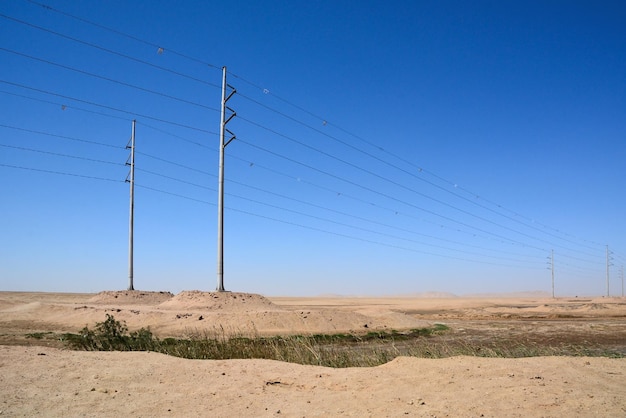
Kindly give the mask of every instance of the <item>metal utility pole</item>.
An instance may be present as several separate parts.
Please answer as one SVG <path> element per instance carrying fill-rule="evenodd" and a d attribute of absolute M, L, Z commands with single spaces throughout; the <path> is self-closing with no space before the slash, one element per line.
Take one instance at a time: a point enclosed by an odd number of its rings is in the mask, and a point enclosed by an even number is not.
<path fill-rule="evenodd" d="M 231 97 L 237 92 L 232 86 L 227 85 L 226 80 L 227 69 L 224 65 L 223 69 L 221 112 L 220 135 L 219 162 L 218 189 L 218 229 L 217 233 L 218 237 L 217 250 L 217 291 L 221 292 L 225 291 L 224 284 L 224 278 L 223 265 L 224 257 L 223 252 L 224 212 L 224 153 L 225 147 L 236 137 L 233 133 L 226 129 L 226 126 L 236 114 L 233 110 L 227 107 L 226 104 Z M 225 142 L 225 132 L 232 136 Z M 230 116 L 226 119 L 226 111 L 230 111 Z M 232 90 L 227 97 L 227 87 Z"/>
<path fill-rule="evenodd" d="M 136 120 L 132 120 L 132 125 L 131 138 L 126 148 L 131 150 L 130 157 L 125 164 L 130 165 L 130 173 L 126 180 L 126 181 L 130 183 L 130 203 L 129 226 L 129 254 L 128 258 L 129 278 L 129 283 L 128 290 L 134 290 L 133 275 L 134 274 L 133 265 L 134 257 L 133 252 L 134 212 L 134 179 L 135 157 L 135 130 Z"/>
<path fill-rule="evenodd" d="M 608 298 L 610 293 L 609 278 L 609 262 L 608 245 L 606 245 L 606 295 Z"/>
<path fill-rule="evenodd" d="M 551 253 L 551 269 L 552 287 L 552 298 L 555 298 L 554 283 L 554 251 L 552 248 Z"/>

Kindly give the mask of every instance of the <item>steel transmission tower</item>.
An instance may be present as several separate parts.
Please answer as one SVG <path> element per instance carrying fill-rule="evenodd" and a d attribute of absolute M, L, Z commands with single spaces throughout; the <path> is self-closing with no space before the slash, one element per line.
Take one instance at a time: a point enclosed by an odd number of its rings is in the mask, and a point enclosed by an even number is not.
<path fill-rule="evenodd" d="M 227 70 L 224 65 L 223 69 L 221 112 L 220 135 L 219 162 L 218 189 L 218 229 L 217 233 L 218 237 L 217 250 L 217 291 L 221 292 L 225 291 L 224 284 L 224 274 L 223 270 L 224 264 L 223 244 L 224 220 L 224 152 L 226 147 L 231 141 L 235 139 L 235 135 L 226 128 L 226 126 L 236 114 L 232 109 L 226 106 L 227 101 L 237 92 L 234 88 L 226 83 L 226 78 Z M 226 131 L 230 136 L 229 140 L 225 141 L 225 135 Z M 227 89 L 231 90 L 227 96 Z M 228 110 L 229 116 L 225 117 Z"/>

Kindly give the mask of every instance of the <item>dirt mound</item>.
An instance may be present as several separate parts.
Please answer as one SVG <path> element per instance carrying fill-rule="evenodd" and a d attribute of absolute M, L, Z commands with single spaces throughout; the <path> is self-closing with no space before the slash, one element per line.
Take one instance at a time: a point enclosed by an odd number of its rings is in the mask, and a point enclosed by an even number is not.
<path fill-rule="evenodd" d="M 155 305 L 170 299 L 174 296 L 171 292 L 159 291 L 147 291 L 127 290 L 125 291 L 104 291 L 100 292 L 87 301 L 91 303 L 104 304 L 132 304 Z"/>
<path fill-rule="evenodd" d="M 273 311 L 280 310 L 280 308 L 263 296 L 256 294 L 232 292 L 214 292 L 192 291 L 183 291 L 171 299 L 160 304 L 160 307 L 168 309 L 187 309 L 217 311 Z"/>

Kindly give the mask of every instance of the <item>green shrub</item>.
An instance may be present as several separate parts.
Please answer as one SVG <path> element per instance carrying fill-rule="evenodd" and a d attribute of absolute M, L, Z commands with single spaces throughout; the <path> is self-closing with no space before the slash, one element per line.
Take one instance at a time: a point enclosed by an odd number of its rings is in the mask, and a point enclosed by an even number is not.
<path fill-rule="evenodd" d="M 112 315 L 106 314 L 106 320 L 96 324 L 95 330 L 91 330 L 86 326 L 81 330 L 79 334 L 64 334 L 63 338 L 72 348 L 90 351 L 145 351 L 153 349 L 158 341 L 153 336 L 149 329 L 142 328 L 138 331 L 128 334 L 128 329 L 125 323 L 117 321 Z"/>

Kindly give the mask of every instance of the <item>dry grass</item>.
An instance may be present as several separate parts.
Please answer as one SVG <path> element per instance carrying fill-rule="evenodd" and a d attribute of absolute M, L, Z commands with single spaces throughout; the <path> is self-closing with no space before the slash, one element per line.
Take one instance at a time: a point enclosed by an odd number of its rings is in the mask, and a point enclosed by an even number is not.
<path fill-rule="evenodd" d="M 498 357 L 512 358 L 542 356 L 589 356 L 624 357 L 621 353 L 585 346 L 576 346 L 565 343 L 553 344 L 541 344 L 537 342 L 506 339 L 487 341 L 472 341 L 459 338 L 448 338 L 450 329 L 446 325 L 437 324 L 431 327 L 411 330 L 407 332 L 371 332 L 366 334 L 300 335 L 250 338 L 242 336 L 233 336 L 221 329 L 188 339 L 177 339 L 171 338 L 159 339 L 153 336 L 149 329 L 143 329 L 129 334 L 125 324 L 115 320 L 113 316 L 107 315 L 107 319 L 91 330 L 86 327 L 78 334 L 64 334 L 60 337 L 71 348 L 80 350 L 107 351 L 154 351 L 173 356 L 191 359 L 269 359 L 308 365 L 317 365 L 337 368 L 350 367 L 369 367 L 383 364 L 399 356 L 410 356 L 426 358 L 440 358 L 456 356 Z M 47 338 L 51 335 L 32 335 L 32 338 Z"/>

